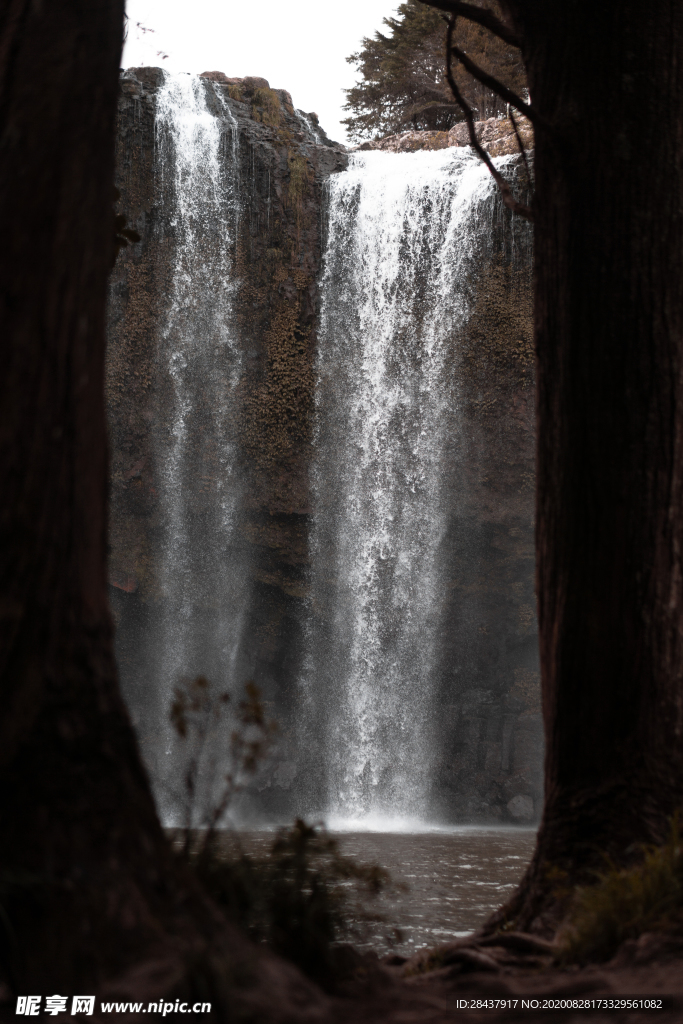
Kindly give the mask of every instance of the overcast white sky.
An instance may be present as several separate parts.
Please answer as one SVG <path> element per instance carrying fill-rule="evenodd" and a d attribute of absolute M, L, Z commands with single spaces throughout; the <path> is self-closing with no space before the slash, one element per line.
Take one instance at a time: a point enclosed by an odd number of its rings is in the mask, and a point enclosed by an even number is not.
<path fill-rule="evenodd" d="M 341 89 L 351 86 L 356 78 L 355 67 L 346 63 L 346 57 L 359 49 L 361 39 L 382 28 L 382 19 L 394 13 L 400 0 L 345 0 L 341 5 L 315 0 L 261 0 L 255 3 L 232 0 L 128 0 L 129 32 L 122 60 L 122 67 L 159 66 L 174 72 L 198 73 L 215 69 L 237 77 L 251 75 L 267 78 L 272 88 L 286 88 L 292 95 L 295 107 L 318 114 L 321 125 L 332 139 L 346 142 L 345 132 L 339 121 L 346 115 L 341 108 L 346 99 Z"/>

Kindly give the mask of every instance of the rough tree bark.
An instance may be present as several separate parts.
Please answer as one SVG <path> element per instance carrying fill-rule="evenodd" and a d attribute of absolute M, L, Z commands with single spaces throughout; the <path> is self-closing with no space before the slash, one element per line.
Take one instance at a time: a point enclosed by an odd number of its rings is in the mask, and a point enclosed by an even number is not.
<path fill-rule="evenodd" d="M 543 704 L 546 736 L 545 804 L 535 857 L 515 899 L 489 922 L 492 929 L 505 920 L 522 928 L 555 929 L 573 884 L 592 879 L 607 853 L 619 864 L 639 855 L 639 844 L 662 841 L 683 798 L 683 364 L 683 6 L 676 0 L 626 0 L 618 5 L 588 1 L 499 0 L 508 20 L 504 26 L 460 0 L 423 0 L 430 5 L 478 21 L 520 45 L 527 71 L 535 125 L 535 332 L 537 359 L 537 584 Z"/>
<path fill-rule="evenodd" d="M 117 691 L 105 578 L 107 459 L 103 399 L 105 285 L 113 254 L 113 137 L 124 0 L 105 0 L 88 6 L 72 0 L 41 4 L 26 0 L 6 0 L 0 7 L 0 220 L 4 228 L 0 257 L 0 580 L 0 682 L 3 713 L 0 722 L 0 851 L 5 969 L 13 986 L 31 982 L 53 992 L 125 966 L 134 951 L 164 932 L 164 878 L 168 855 L 125 711 Z"/>
<path fill-rule="evenodd" d="M 627 0 L 616 5 L 584 0 L 551 5 L 544 0 L 505 0 L 505 7 L 522 42 L 533 106 L 549 126 L 536 130 L 535 283 L 538 405 L 537 584 L 546 743 L 545 807 L 535 858 L 509 914 L 519 926 L 551 929 L 561 911 L 563 890 L 604 864 L 603 851 L 623 863 L 635 854 L 634 844 L 662 840 L 683 797 L 683 379 L 683 6 L 676 0 Z"/>
<path fill-rule="evenodd" d="M 0 980 L 16 992 L 71 993 L 103 989 L 138 998 L 172 991 L 255 1012 L 270 1020 L 319 1006 L 319 995 L 295 970 L 251 946 L 229 928 L 172 857 L 158 821 L 129 720 L 117 687 L 105 577 L 107 458 L 103 389 L 106 287 L 114 251 L 113 179 L 115 122 L 124 0 L 0 0 L 0 432 Z"/>

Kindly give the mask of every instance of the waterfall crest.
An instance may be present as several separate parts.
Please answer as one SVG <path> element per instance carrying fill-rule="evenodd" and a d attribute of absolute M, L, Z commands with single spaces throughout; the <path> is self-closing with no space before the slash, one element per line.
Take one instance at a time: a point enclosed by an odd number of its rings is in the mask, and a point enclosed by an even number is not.
<path fill-rule="evenodd" d="M 468 317 L 468 274 L 477 246 L 492 216 L 492 178 L 470 151 L 452 150 L 399 155 L 376 152 L 353 155 L 348 169 L 329 181 L 329 235 L 326 246 L 317 376 L 314 508 L 312 627 L 306 698 L 325 754 L 324 780 L 316 799 L 333 818 L 425 818 L 429 811 L 435 707 L 434 698 L 445 577 L 439 553 L 446 525 L 444 472 L 459 454 L 458 407 L 458 353 L 452 340 Z"/>

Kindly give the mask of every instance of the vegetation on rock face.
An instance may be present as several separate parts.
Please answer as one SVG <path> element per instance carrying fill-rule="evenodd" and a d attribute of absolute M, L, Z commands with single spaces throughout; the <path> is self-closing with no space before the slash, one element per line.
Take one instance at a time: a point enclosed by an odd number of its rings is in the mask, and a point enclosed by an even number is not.
<path fill-rule="evenodd" d="M 348 62 L 357 65 L 361 80 L 347 92 L 349 116 L 345 121 L 352 139 L 379 137 L 409 128 L 446 131 L 463 118 L 463 113 L 454 101 L 444 75 L 445 61 L 445 23 L 441 12 L 425 6 L 417 0 L 409 0 L 398 7 L 398 17 L 383 19 L 390 33 L 376 32 L 374 38 L 364 38 L 361 50 L 349 57 Z M 478 64 L 517 92 L 525 90 L 525 75 L 519 52 L 474 23 L 461 18 L 456 31 L 454 42 Z M 458 65 L 454 70 L 458 85 L 480 121 L 505 111 L 505 105 L 495 94 L 478 83 Z"/>
<path fill-rule="evenodd" d="M 281 108 L 280 101 L 276 93 L 271 88 L 256 88 L 252 101 L 252 115 L 255 120 L 272 127 L 278 126 L 281 121 Z"/>

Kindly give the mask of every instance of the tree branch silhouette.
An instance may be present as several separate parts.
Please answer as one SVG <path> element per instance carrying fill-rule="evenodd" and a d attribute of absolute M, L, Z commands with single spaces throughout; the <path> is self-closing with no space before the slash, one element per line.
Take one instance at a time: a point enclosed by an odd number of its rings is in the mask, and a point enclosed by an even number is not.
<path fill-rule="evenodd" d="M 428 6 L 447 12 L 451 16 L 461 16 L 480 25 L 505 42 L 516 48 L 520 48 L 520 40 L 516 33 L 490 10 L 486 8 L 480 8 L 472 4 L 458 0 L 429 0 Z"/>
<path fill-rule="evenodd" d="M 514 115 L 512 107 L 510 107 L 508 111 L 508 116 L 512 124 L 515 135 L 518 145 L 524 164 L 529 182 L 531 182 L 531 174 L 527 156 L 527 152 L 520 134 L 515 116 Z"/>
<path fill-rule="evenodd" d="M 456 46 L 451 46 L 451 51 L 463 66 L 475 79 L 495 93 L 501 98 L 524 114 L 535 125 L 541 124 L 541 119 L 535 110 L 512 90 L 507 87 L 492 75 L 485 71 L 469 58 L 465 52 Z"/>
<path fill-rule="evenodd" d="M 509 184 L 495 167 L 490 157 L 477 138 L 474 118 L 472 110 L 460 91 L 455 80 L 452 69 L 453 34 L 458 15 L 454 12 L 449 19 L 446 42 L 446 76 L 453 95 L 463 112 L 468 126 L 471 145 L 485 164 L 498 186 L 501 193 L 504 205 L 513 212 L 532 222 L 533 214 L 531 208 L 517 200 L 513 195 Z"/>

